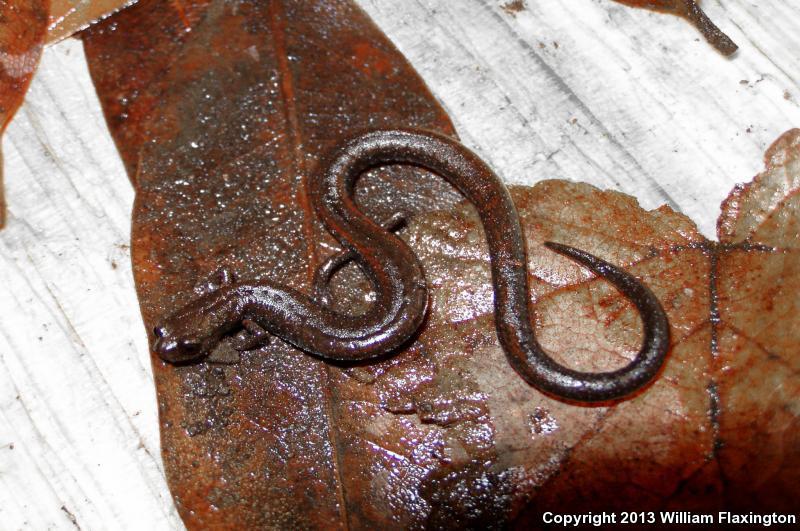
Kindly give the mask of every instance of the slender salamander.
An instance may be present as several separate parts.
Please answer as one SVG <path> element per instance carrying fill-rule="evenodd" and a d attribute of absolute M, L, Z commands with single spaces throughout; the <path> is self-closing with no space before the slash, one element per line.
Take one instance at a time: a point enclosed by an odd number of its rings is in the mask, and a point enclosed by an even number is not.
<path fill-rule="evenodd" d="M 669 323 L 660 302 L 644 284 L 628 273 L 592 255 L 569 246 L 546 241 L 545 246 L 568 257 L 610 282 L 635 305 L 642 319 L 644 336 L 641 348 L 634 360 L 619 370 L 595 373 L 575 371 L 556 362 L 541 348 L 535 336 L 529 308 L 526 257 L 520 222 L 508 191 L 491 169 L 475 154 L 453 139 L 431 132 L 416 130 L 379 130 L 363 134 L 343 144 L 317 177 L 309 181 L 309 197 L 321 221 L 344 248 L 342 255 L 328 260 L 317 275 L 317 289 L 330 278 L 330 270 L 348 259 L 355 261 L 372 285 L 377 295 L 369 313 L 357 317 L 334 311 L 325 303 L 276 282 L 230 283 L 185 305 L 155 328 L 154 350 L 165 362 L 197 361 L 213 349 L 224 335 L 244 325 L 252 333 L 262 336 L 273 334 L 307 352 L 328 360 L 362 360 L 386 354 L 404 344 L 421 326 L 427 309 L 428 294 L 422 265 L 407 244 L 361 212 L 354 203 L 354 186 L 360 175 L 374 166 L 406 162 L 431 170 L 455 186 L 478 211 L 490 251 L 497 335 L 511 365 L 530 385 L 557 398 L 588 403 L 623 398 L 650 382 L 660 369 L 670 344 Z"/>

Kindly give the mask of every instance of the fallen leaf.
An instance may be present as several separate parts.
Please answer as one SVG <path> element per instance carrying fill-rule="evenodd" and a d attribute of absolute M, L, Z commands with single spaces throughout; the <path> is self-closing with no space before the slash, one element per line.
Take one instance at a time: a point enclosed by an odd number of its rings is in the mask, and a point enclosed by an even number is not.
<path fill-rule="evenodd" d="M 719 250 L 716 259 L 719 269 L 712 285 L 716 290 L 717 300 L 711 311 L 713 357 L 716 380 L 712 382 L 719 394 L 718 418 L 720 435 L 718 447 L 720 478 L 729 499 L 742 506 L 796 508 L 800 482 L 800 431 L 797 426 L 800 415 L 800 295 L 800 158 L 800 130 L 795 129 L 786 133 L 768 149 L 765 159 L 767 169 L 750 184 L 738 187 L 723 205 L 723 211 L 718 223 Z"/>
<path fill-rule="evenodd" d="M 105 0 L 100 2 L 92 0 L 11 0 L 0 1 L 0 77 L 0 136 L 4 132 L 23 100 L 31 79 L 36 69 L 45 43 L 62 39 L 136 0 Z M 0 152 L 0 230 L 5 224 L 6 209 L 4 195 L 2 157 Z"/>
<path fill-rule="evenodd" d="M 614 0 L 620 3 L 634 7 L 650 9 L 656 11 L 680 16 L 684 18 L 697 28 L 707 41 L 725 56 L 731 56 L 739 47 L 707 17 L 695 0 Z"/>
<path fill-rule="evenodd" d="M 51 0 L 51 6 L 46 39 L 48 43 L 53 43 L 64 39 L 78 32 L 128 6 L 136 2 L 138 0 Z"/>
<path fill-rule="evenodd" d="M 638 350 L 640 323 L 631 305 L 612 287 L 541 245 L 548 240 L 576 246 L 623 266 L 646 282 L 662 301 L 671 321 L 673 345 L 661 377 L 633 399 L 603 408 L 587 408 L 556 401 L 528 387 L 508 365 L 495 336 L 488 255 L 476 211 L 469 205 L 416 217 L 404 235 L 423 262 L 432 289 L 430 317 L 416 344 L 386 365 L 372 367 L 362 392 L 348 397 L 360 406 L 340 421 L 342 437 L 364 454 L 347 463 L 350 471 L 366 478 L 378 468 L 369 458 L 377 445 L 383 453 L 389 492 L 414 491 L 427 501 L 426 526 L 482 526 L 505 519 L 520 528 L 537 527 L 545 511 L 661 511 L 665 510 L 793 512 L 800 489 L 800 259 L 800 129 L 786 132 L 766 153 L 766 171 L 748 185 L 737 187 L 723 206 L 717 243 L 703 238 L 688 219 L 664 207 L 646 213 L 631 197 L 582 185 L 553 180 L 511 190 L 526 232 L 538 337 L 560 362 L 582 370 L 611 370 L 627 363 Z M 399 462 L 413 464 L 394 476 Z M 380 426 L 380 441 L 372 434 Z"/>
<path fill-rule="evenodd" d="M 540 524 L 543 511 L 646 510 L 660 505 L 692 469 L 703 464 L 714 443 L 708 416 L 709 395 L 698 376 L 707 377 L 707 357 L 679 348 L 707 309 L 701 264 L 706 260 L 702 251 L 672 256 L 675 248 L 690 247 L 703 241 L 690 220 L 665 208 L 646 213 L 630 196 L 563 181 L 545 181 L 532 188 L 511 189 L 527 238 L 532 303 L 536 303 L 537 333 L 544 347 L 565 365 L 587 371 L 611 370 L 628 363 L 639 350 L 640 320 L 631 305 L 612 287 L 541 245 L 544 240 L 571 244 L 625 267 L 652 288 L 669 314 L 675 346 L 659 379 L 634 398 L 609 407 L 581 407 L 549 398 L 526 384 L 510 367 L 495 335 L 488 253 L 477 216 L 472 206 L 464 205 L 453 212 L 438 212 L 413 219 L 405 236 L 422 261 L 432 290 L 429 322 L 411 353 L 404 353 L 373 383 L 375 411 L 364 417 L 351 414 L 342 430 L 350 439 L 364 439 L 364 428 L 380 419 L 391 436 L 381 439 L 382 447 L 412 462 L 420 446 L 402 444 L 403 440 L 436 441 L 441 457 L 419 461 L 415 489 L 426 494 L 429 501 L 425 524 L 436 529 L 450 522 L 473 528 L 518 519 L 532 526 Z M 421 373 L 424 366 L 429 378 L 406 385 L 409 373 Z M 404 400 L 406 419 L 393 414 L 397 398 Z M 415 425 L 413 437 L 404 434 L 404 424 Z M 697 385 L 681 384 L 695 378 Z M 471 498 L 482 500 L 473 508 Z"/>
<path fill-rule="evenodd" d="M 243 279 L 278 277 L 296 288 L 306 288 L 333 241 L 314 218 L 305 195 L 305 181 L 316 169 L 318 159 L 346 137 L 366 128 L 409 126 L 454 132 L 448 118 L 407 62 L 355 4 L 348 0 L 208 2 L 181 5 L 146 0 L 90 29 L 84 38 L 92 74 L 112 132 L 137 189 L 131 247 L 138 293 L 148 331 L 169 311 L 194 297 L 194 289 L 224 265 Z M 244 354 L 236 364 L 174 367 L 154 358 L 154 371 L 159 399 L 163 454 L 168 479 L 180 513 L 189 528 L 206 528 L 214 525 L 312 527 L 355 525 L 360 500 L 347 500 L 348 472 L 340 467 L 337 419 L 351 407 L 332 394 L 339 370 L 278 341 L 259 351 Z M 358 188 L 359 202 L 378 220 L 400 211 L 410 215 L 453 205 L 459 197 L 437 177 L 409 168 L 396 167 L 371 173 Z"/>
<path fill-rule="evenodd" d="M 191 2 L 169 2 L 161 0 L 141 0 L 138 4 L 107 21 L 87 30 L 82 34 L 90 72 L 109 127 L 130 178 L 135 185 L 140 150 L 148 138 L 146 128 L 156 108 L 161 106 L 160 98 L 173 82 L 167 74 L 189 38 L 194 36 L 192 30 L 203 18 L 211 0 L 199 0 Z"/>
<path fill-rule="evenodd" d="M 1 0 L 0 5 L 0 137 L 5 130 L 14 114 L 21 104 L 41 54 L 46 28 L 49 2 L 45 0 Z M 5 225 L 5 204 L 3 186 L 2 156 L 0 153 L 0 229 Z"/>

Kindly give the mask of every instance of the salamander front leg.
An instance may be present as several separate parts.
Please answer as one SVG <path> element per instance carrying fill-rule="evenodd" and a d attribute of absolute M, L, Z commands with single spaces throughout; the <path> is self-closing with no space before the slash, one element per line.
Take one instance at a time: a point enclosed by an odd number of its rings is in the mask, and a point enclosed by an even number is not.
<path fill-rule="evenodd" d="M 231 341 L 231 346 L 238 351 L 244 351 L 253 350 L 265 346 L 269 343 L 271 335 L 255 321 L 248 319 L 243 319 L 241 323 L 243 328 Z"/>

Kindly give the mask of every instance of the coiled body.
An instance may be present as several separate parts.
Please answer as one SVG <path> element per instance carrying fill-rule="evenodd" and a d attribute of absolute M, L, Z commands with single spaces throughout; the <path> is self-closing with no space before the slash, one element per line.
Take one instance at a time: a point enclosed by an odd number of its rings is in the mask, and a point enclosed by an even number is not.
<path fill-rule="evenodd" d="M 339 149 L 320 175 L 309 182 L 310 199 L 321 221 L 355 261 L 371 283 L 377 296 L 368 314 L 355 317 L 333 311 L 319 301 L 276 283 L 230 285 L 197 299 L 165 320 L 156 330 L 155 350 L 165 361 L 188 361 L 205 355 L 227 333 L 248 320 L 304 350 L 325 359 L 361 360 L 379 356 L 399 347 L 415 333 L 424 319 L 428 299 L 423 269 L 413 252 L 404 242 L 365 216 L 356 206 L 353 196 L 355 183 L 361 174 L 372 167 L 394 163 L 410 163 L 429 169 L 449 181 L 475 206 L 483 224 L 490 252 L 497 335 L 511 365 L 531 385 L 558 398 L 582 402 L 614 400 L 630 394 L 652 380 L 662 364 L 669 345 L 669 327 L 663 308 L 651 291 L 631 275 L 581 250 L 548 242 L 550 248 L 572 258 L 612 283 L 635 304 L 643 320 L 644 337 L 642 347 L 635 360 L 619 370 L 600 373 L 579 372 L 558 364 L 541 348 L 534 334 L 529 311 L 526 260 L 523 237 L 517 213 L 504 184 L 480 158 L 458 142 L 434 133 L 410 130 L 372 131 L 347 142 Z"/>

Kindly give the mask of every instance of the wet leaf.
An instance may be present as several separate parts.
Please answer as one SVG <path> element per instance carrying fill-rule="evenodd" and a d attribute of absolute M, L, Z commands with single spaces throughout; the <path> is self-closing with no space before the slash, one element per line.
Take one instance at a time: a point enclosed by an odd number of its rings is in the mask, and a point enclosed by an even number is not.
<path fill-rule="evenodd" d="M 661 12 L 668 13 L 683 17 L 699 30 L 706 40 L 722 54 L 728 56 L 736 52 L 739 47 L 707 17 L 695 0 L 614 0 L 620 3 L 634 7 L 645 8 Z"/>
<path fill-rule="evenodd" d="M 419 126 L 452 134 L 452 125 L 414 71 L 360 9 L 348 0 L 210 2 L 189 4 L 145 1 L 92 28 L 84 37 L 91 69 L 111 130 L 137 188 L 132 244 L 137 287 L 148 331 L 170 310 L 188 301 L 220 266 L 230 267 L 241 279 L 278 278 L 297 288 L 307 287 L 319 262 L 331 251 L 332 240 L 314 219 L 305 194 L 305 182 L 323 156 L 346 136 L 369 127 Z M 175 367 L 153 360 L 159 398 L 165 468 L 179 509 L 189 528 L 205 528 L 215 525 L 306 527 L 343 525 L 355 521 L 360 500 L 346 501 L 350 478 L 337 456 L 348 451 L 340 443 L 336 419 L 352 407 L 335 396 L 341 371 L 276 340 L 261 351 L 246 353 L 234 364 Z M 378 220 L 399 210 L 411 214 L 454 204 L 459 197 L 438 178 L 409 168 L 398 167 L 370 174 L 358 188 L 359 201 Z"/>
<path fill-rule="evenodd" d="M 138 0 L 51 0 L 51 7 L 46 39 L 49 44 L 66 38 L 109 16 L 115 12 L 134 3 Z"/>
<path fill-rule="evenodd" d="M 712 304 L 712 352 L 717 379 L 714 383 L 719 394 L 719 465 L 722 481 L 732 499 L 742 505 L 795 508 L 800 482 L 800 432 L 798 428 L 800 413 L 800 295 L 800 132 L 796 129 L 786 133 L 770 147 L 765 157 L 767 169 L 751 183 L 737 188 L 724 204 L 718 227 L 720 250 L 717 261 L 719 269 L 715 281 L 718 297 L 716 308 Z"/>
<path fill-rule="evenodd" d="M 194 37 L 193 29 L 203 18 L 210 2 L 206 0 L 173 3 L 161 0 L 141 0 L 138 4 L 103 23 L 83 33 L 85 48 L 93 81 L 106 116 L 108 125 L 127 170 L 129 177 L 135 184 L 140 150 L 147 139 L 146 128 L 160 104 L 161 94 L 167 91 L 173 82 L 167 74 L 189 37 Z"/>
<path fill-rule="evenodd" d="M 47 0 L 0 0 L 0 137 L 5 130 L 17 109 L 21 104 L 39 60 L 45 35 L 49 4 Z M 0 229 L 5 225 L 5 204 L 3 186 L 2 156 L 0 154 Z"/>
<path fill-rule="evenodd" d="M 408 229 L 407 237 L 424 262 L 429 283 L 434 286 L 429 324 L 420 337 L 416 356 L 404 356 L 376 382 L 381 406 L 393 395 L 379 396 L 387 386 L 408 403 L 407 413 L 416 417 L 420 440 L 438 440 L 449 460 L 431 460 L 419 476 L 420 490 L 437 494 L 439 503 L 430 507 L 428 524 L 443 525 L 450 520 L 477 527 L 502 517 L 540 525 L 543 510 L 645 509 L 659 506 L 693 469 L 702 465 L 714 444 L 708 413 L 709 396 L 702 381 L 708 378 L 708 355 L 678 348 L 707 314 L 707 287 L 703 286 L 704 251 L 682 254 L 672 250 L 699 245 L 703 240 L 689 220 L 665 208 L 650 213 L 639 208 L 634 198 L 613 192 L 602 192 L 588 185 L 547 180 L 531 188 L 513 188 L 513 196 L 526 231 L 532 287 L 531 300 L 536 303 L 537 333 L 544 347 L 565 365 L 584 370 L 609 370 L 626 364 L 638 350 L 640 322 L 634 309 L 612 287 L 543 247 L 542 241 L 555 241 L 579 247 L 620 265 L 644 280 L 665 304 L 676 345 L 660 378 L 635 398 L 609 407 L 582 407 L 554 400 L 529 387 L 509 366 L 495 336 L 488 254 L 476 214 L 470 206 L 417 218 Z M 479 494 L 487 477 L 497 486 L 478 512 L 464 506 L 466 497 Z M 422 363 L 429 365 L 429 378 L 417 387 L 394 384 Z M 394 453 L 406 456 L 408 450 L 387 445 Z M 351 433 L 362 419 L 350 417 L 355 424 L 344 432 Z M 388 417 L 383 421 L 391 426 L 402 422 Z M 697 380 L 694 386 L 682 382 Z"/>
<path fill-rule="evenodd" d="M 797 246 L 800 229 L 800 129 L 784 134 L 766 153 L 767 169 L 751 183 L 737 188 L 723 206 L 717 243 L 703 238 L 688 219 L 664 207 L 647 213 L 629 196 L 562 181 L 548 181 L 512 192 L 526 231 L 537 331 L 545 348 L 565 364 L 584 370 L 609 370 L 627 363 L 638 349 L 640 323 L 630 304 L 605 283 L 543 247 L 542 241 L 555 241 L 579 247 L 626 267 L 650 286 L 665 306 L 672 328 L 673 347 L 659 380 L 634 398 L 609 407 L 587 408 L 555 401 L 527 387 L 508 366 L 494 334 L 488 254 L 475 211 L 468 205 L 415 218 L 405 235 L 423 261 L 433 291 L 430 319 L 418 342 L 385 370 L 374 369 L 373 398 L 359 397 L 359 413 L 345 418 L 341 429 L 356 446 L 376 423 L 391 436 L 380 439 L 388 470 L 391 460 L 411 462 L 421 468 L 396 478 L 396 487 L 436 494 L 436 504 L 428 507 L 427 524 L 482 524 L 468 500 L 481 496 L 488 483 L 493 494 L 480 501 L 484 519 L 509 518 L 522 528 L 539 524 L 544 510 L 741 510 L 793 512 L 800 489 L 800 298 L 800 250 Z M 418 441 L 428 441 L 428 453 L 446 458 L 418 460 L 425 452 Z"/>

